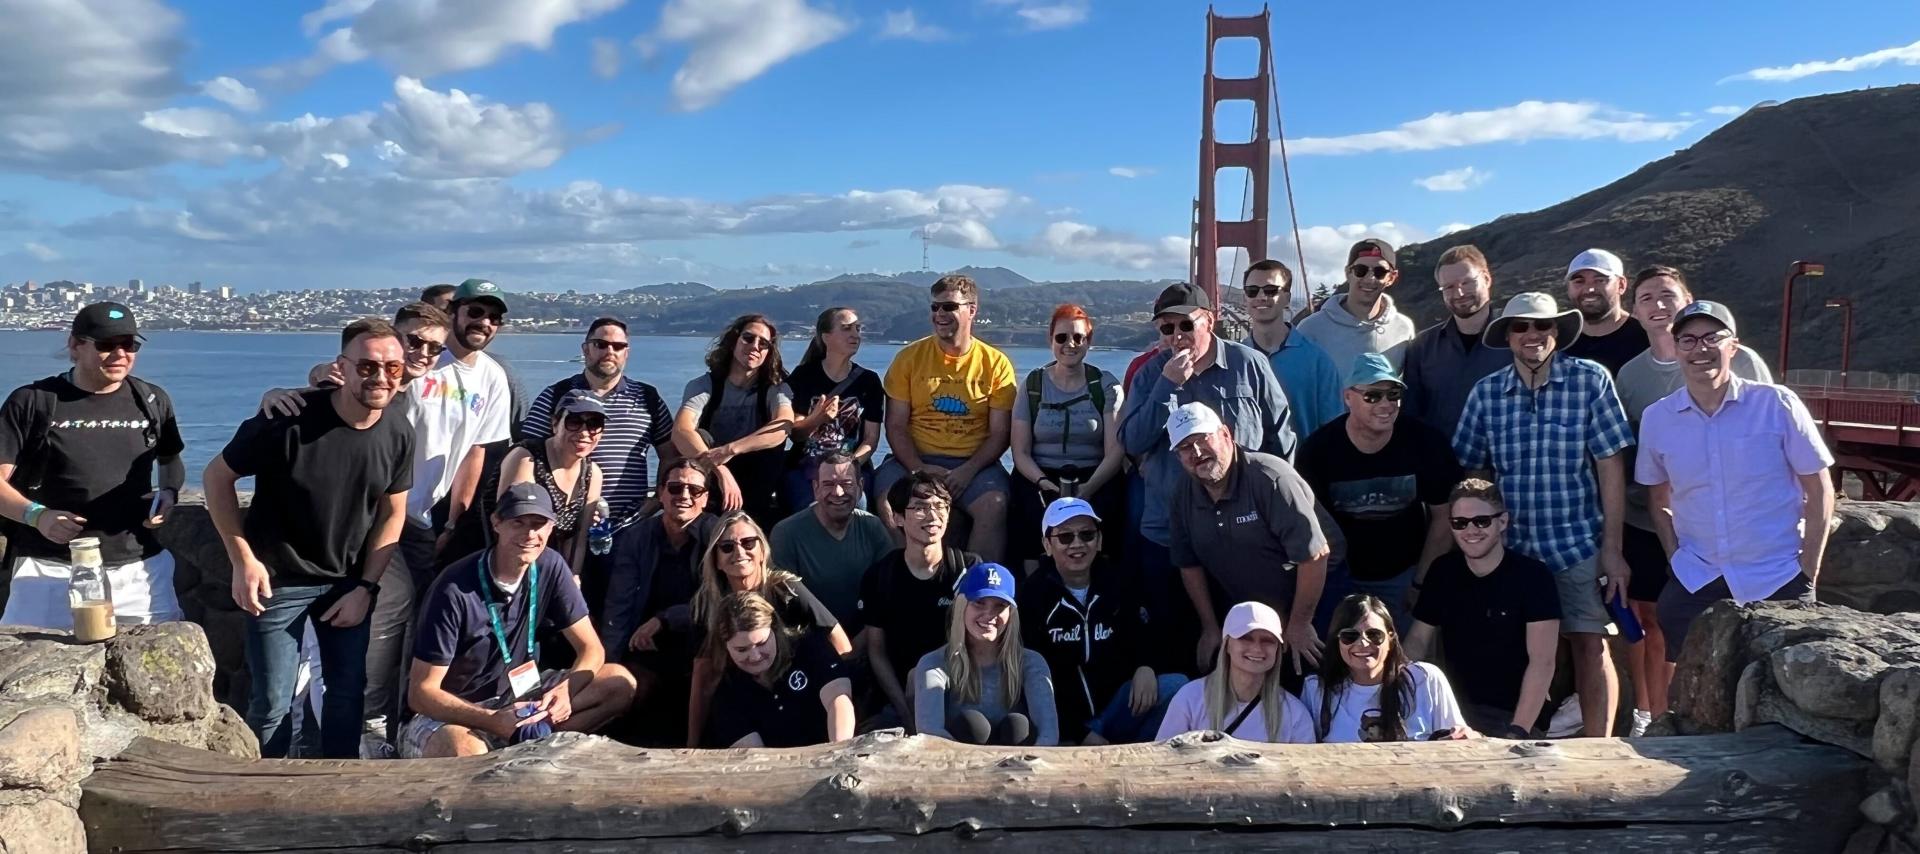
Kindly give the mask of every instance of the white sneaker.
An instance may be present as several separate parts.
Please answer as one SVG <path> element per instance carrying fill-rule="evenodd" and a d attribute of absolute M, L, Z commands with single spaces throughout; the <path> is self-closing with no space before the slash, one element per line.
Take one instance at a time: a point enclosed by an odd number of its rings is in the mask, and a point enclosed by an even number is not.
<path fill-rule="evenodd" d="M 387 759 L 397 758 L 397 751 L 382 735 L 371 733 L 364 733 L 361 739 L 359 749 L 359 758 L 364 760 Z"/>
<path fill-rule="evenodd" d="M 1649 710 L 1634 709 L 1629 737 L 1637 738 L 1644 736 L 1653 719 L 1653 714 Z"/>

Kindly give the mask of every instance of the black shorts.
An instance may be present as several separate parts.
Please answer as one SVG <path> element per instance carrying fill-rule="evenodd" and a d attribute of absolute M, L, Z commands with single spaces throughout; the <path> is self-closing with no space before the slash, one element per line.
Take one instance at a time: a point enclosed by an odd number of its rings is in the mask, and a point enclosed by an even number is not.
<path fill-rule="evenodd" d="M 1656 533 L 1625 524 L 1622 545 L 1624 558 L 1630 570 L 1628 597 L 1632 601 L 1657 602 L 1671 574 L 1668 557 Z"/>

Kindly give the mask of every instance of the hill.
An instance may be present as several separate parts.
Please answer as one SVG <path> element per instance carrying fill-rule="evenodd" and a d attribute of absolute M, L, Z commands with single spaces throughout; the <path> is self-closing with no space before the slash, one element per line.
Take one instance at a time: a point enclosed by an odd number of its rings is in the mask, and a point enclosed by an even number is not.
<path fill-rule="evenodd" d="M 693 298 L 715 293 L 717 289 L 703 283 L 693 282 L 674 282 L 640 286 L 624 290 L 619 293 L 657 297 L 666 299 Z"/>
<path fill-rule="evenodd" d="M 1827 264 L 1825 278 L 1802 282 L 1796 290 L 1792 367 L 1838 368 L 1841 312 L 1821 307 L 1827 297 L 1850 297 L 1855 310 L 1854 370 L 1920 371 L 1920 344 L 1906 334 L 1920 319 L 1909 281 L 1920 268 L 1920 157 L 1913 141 L 1920 138 L 1920 84 L 1803 98 L 1750 111 L 1691 146 L 1610 184 L 1540 211 L 1516 214 L 1399 251 L 1404 273 L 1394 298 L 1424 325 L 1444 315 L 1432 278 L 1433 260 L 1449 246 L 1472 242 L 1486 252 L 1494 267 L 1496 307 L 1520 290 L 1546 290 L 1564 302 L 1565 264 L 1587 247 L 1607 248 L 1621 255 L 1631 272 L 1648 264 L 1665 263 L 1685 271 L 1699 296 L 1725 302 L 1735 310 L 1743 340 L 1773 361 L 1778 349 L 1781 282 L 1791 262 L 1803 260 Z"/>

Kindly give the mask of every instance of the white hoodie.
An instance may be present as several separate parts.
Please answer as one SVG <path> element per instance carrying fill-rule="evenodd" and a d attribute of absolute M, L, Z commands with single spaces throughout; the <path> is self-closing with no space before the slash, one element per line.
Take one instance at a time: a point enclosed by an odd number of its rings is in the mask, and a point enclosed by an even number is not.
<path fill-rule="evenodd" d="M 1346 309 L 1347 294 L 1339 294 L 1317 311 L 1296 323 L 1296 331 L 1324 349 L 1332 359 L 1343 385 L 1359 355 L 1369 352 L 1385 354 L 1397 371 L 1401 368 L 1406 348 L 1418 332 L 1412 320 L 1398 313 L 1390 296 L 1384 293 L 1379 297 L 1384 309 L 1376 319 L 1360 319 Z"/>

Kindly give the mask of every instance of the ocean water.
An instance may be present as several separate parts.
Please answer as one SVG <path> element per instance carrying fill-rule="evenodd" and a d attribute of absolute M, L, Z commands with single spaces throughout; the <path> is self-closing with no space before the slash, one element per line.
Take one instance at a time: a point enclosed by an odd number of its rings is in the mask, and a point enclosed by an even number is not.
<path fill-rule="evenodd" d="M 266 388 L 304 386 L 306 372 L 314 363 L 332 358 L 338 351 L 338 333 L 179 332 L 152 332 L 136 363 L 135 374 L 164 388 L 173 399 L 186 447 L 189 484 L 197 484 L 203 468 L 231 437 L 237 425 L 256 410 Z M 635 336 L 628 364 L 629 375 L 659 388 L 670 409 L 678 407 L 685 382 L 704 371 L 704 357 L 711 340 L 697 337 Z M 521 334 L 503 333 L 488 349 L 508 359 L 529 395 L 580 369 L 580 334 Z M 64 332 L 0 331 L 0 389 L 9 390 L 67 369 Z M 867 341 L 855 361 L 882 374 L 901 344 Z M 1051 360 L 1050 352 L 1039 348 L 1007 348 L 1019 376 Z M 1124 351 L 1096 351 L 1090 361 L 1114 374 L 1124 370 L 1133 353 Z M 805 350 L 805 340 L 788 338 L 781 342 L 782 354 L 790 368 Z"/>

